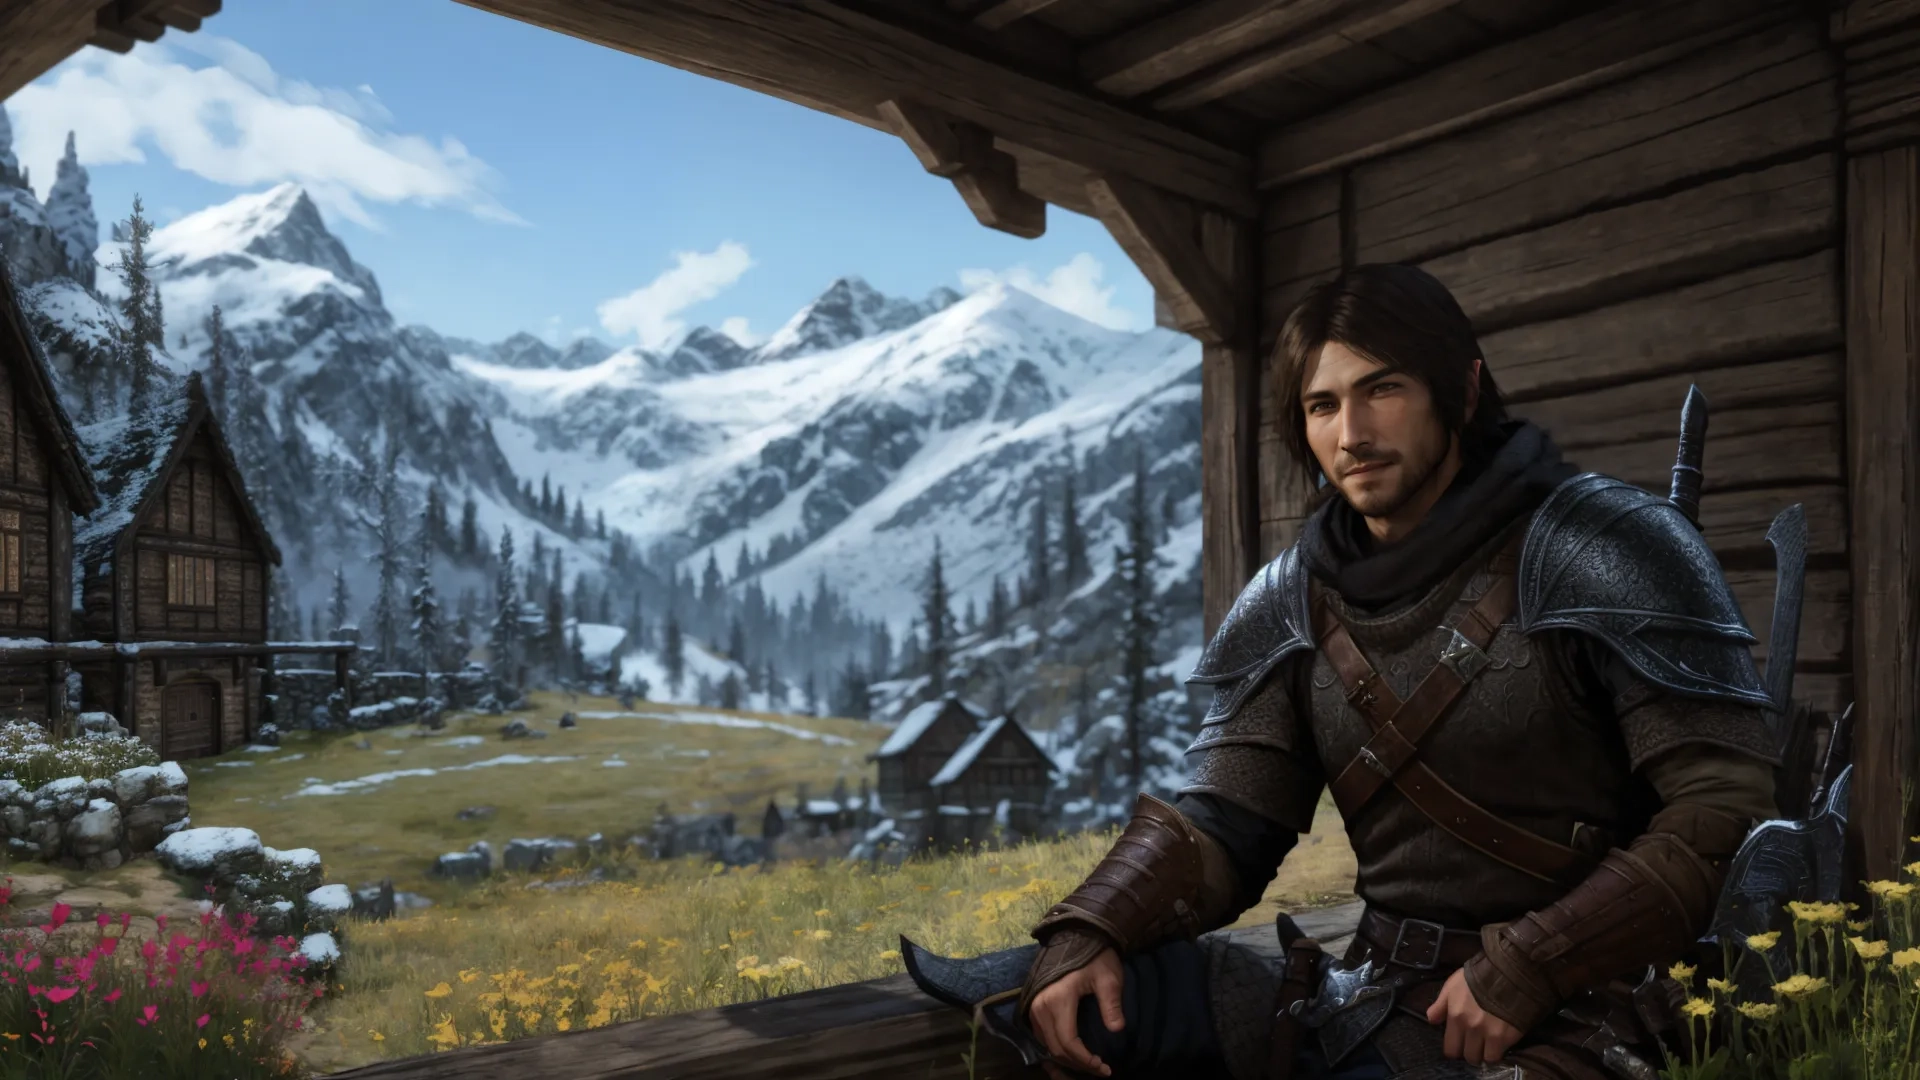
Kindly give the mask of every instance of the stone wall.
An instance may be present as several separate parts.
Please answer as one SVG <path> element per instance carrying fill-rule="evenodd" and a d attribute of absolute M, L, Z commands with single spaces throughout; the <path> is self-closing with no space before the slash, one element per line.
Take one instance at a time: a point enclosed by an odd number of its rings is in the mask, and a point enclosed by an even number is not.
<path fill-rule="evenodd" d="M 0 830 L 10 857 L 33 858 L 84 869 L 112 869 L 133 855 L 153 850 L 169 835 L 188 824 L 187 776 L 176 762 L 123 770 L 109 778 L 89 780 L 76 776 L 53 780 L 31 791 L 12 779 L 0 780 Z"/>
<path fill-rule="evenodd" d="M 422 680 L 419 674 L 388 672 L 354 675 L 351 707 L 330 701 L 335 689 L 335 673 L 330 669 L 296 668 L 275 672 L 272 708 L 277 722 L 282 729 L 370 728 L 417 721 L 430 711 L 421 697 Z M 442 708 L 469 707 L 489 690 L 491 679 L 484 670 L 469 669 L 458 672 L 436 673 L 431 677 L 433 696 Z"/>

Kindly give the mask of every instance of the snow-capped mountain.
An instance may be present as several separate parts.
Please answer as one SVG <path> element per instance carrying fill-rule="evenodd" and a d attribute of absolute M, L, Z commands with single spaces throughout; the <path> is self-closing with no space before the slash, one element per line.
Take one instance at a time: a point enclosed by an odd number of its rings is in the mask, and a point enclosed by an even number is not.
<path fill-rule="evenodd" d="M 146 248 L 167 320 L 162 365 L 177 373 L 206 367 L 212 348 L 208 316 L 220 306 L 225 354 L 241 363 L 251 404 L 230 419 L 260 478 L 255 495 L 286 556 L 287 601 L 308 612 L 323 609 L 338 567 L 362 605 L 372 594 L 370 546 L 378 489 L 390 467 L 406 504 L 421 508 L 430 487 L 455 517 L 470 499 L 484 550 L 507 528 L 524 554 L 535 538 L 566 576 L 614 580 L 612 532 L 632 539 L 643 565 L 621 569 L 621 616 L 631 589 L 654 621 L 712 561 L 735 596 L 751 585 L 782 606 L 826 581 L 864 619 L 886 621 L 897 641 L 921 610 L 923 581 L 937 539 L 954 612 L 986 610 L 995 577 L 1010 588 L 1026 569 L 1036 499 L 1057 515 L 1063 478 L 1072 473 L 1091 572 L 1050 614 L 1067 622 L 1039 632 L 1055 649 L 1111 657 L 1110 628 L 1100 621 L 1137 453 L 1143 457 L 1162 544 L 1165 652 L 1185 649 L 1198 638 L 1200 355 L 1196 343 L 1161 329 L 1129 334 L 1099 327 L 1009 286 L 901 300 L 843 276 L 756 348 L 702 326 L 666 349 L 614 348 L 588 337 L 558 347 L 526 333 L 489 345 L 394 322 L 373 272 L 355 261 L 303 190 L 286 184 L 208 208 L 155 230 Z M 0 230 L 8 258 L 41 260 L 27 296 L 72 406 L 83 422 L 114 406 L 86 381 L 115 347 L 121 231 L 94 253 L 96 287 L 65 266 L 65 250 L 93 221 L 77 211 L 86 179 L 64 167 L 55 187 L 70 206 L 51 217 L 12 167 L 0 138 L 0 205 L 30 203 L 32 229 Z M 1035 662 L 1031 640 L 1012 633 L 997 644 L 973 637 L 979 668 Z M 442 590 L 491 588 L 481 563 L 448 566 Z M 558 519 L 528 494 L 558 481 Z M 568 507 L 608 530 L 565 528 Z"/>

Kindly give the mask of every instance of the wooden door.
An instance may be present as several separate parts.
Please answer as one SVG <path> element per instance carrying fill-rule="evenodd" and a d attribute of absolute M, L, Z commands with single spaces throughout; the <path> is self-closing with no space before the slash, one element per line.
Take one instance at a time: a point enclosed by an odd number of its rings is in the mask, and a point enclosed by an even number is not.
<path fill-rule="evenodd" d="M 212 755 L 219 751 L 219 688 L 216 683 L 204 680 L 194 680 L 170 686 L 164 690 L 162 717 L 162 755 L 167 761 Z"/>

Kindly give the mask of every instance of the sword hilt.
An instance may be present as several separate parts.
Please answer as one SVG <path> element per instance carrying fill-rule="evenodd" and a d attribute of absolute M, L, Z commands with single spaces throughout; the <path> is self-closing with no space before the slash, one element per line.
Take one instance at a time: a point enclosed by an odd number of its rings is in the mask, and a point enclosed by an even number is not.
<path fill-rule="evenodd" d="M 1699 501 L 1703 475 L 1701 466 L 1703 458 L 1708 416 L 1706 399 L 1697 385 L 1690 385 L 1683 405 L 1680 434 L 1672 476 L 1669 499 L 1697 527 L 1699 520 Z"/>

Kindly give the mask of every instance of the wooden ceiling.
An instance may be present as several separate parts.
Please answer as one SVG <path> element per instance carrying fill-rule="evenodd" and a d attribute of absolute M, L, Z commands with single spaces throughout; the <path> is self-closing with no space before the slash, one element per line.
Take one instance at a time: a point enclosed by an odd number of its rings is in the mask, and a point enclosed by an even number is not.
<path fill-rule="evenodd" d="M 198 30 L 203 20 L 220 12 L 222 0 L 0 0 L 0 99 L 4 99 L 89 44 L 121 53 L 131 50 L 136 43 L 157 41 L 169 28 L 183 33 Z"/>

